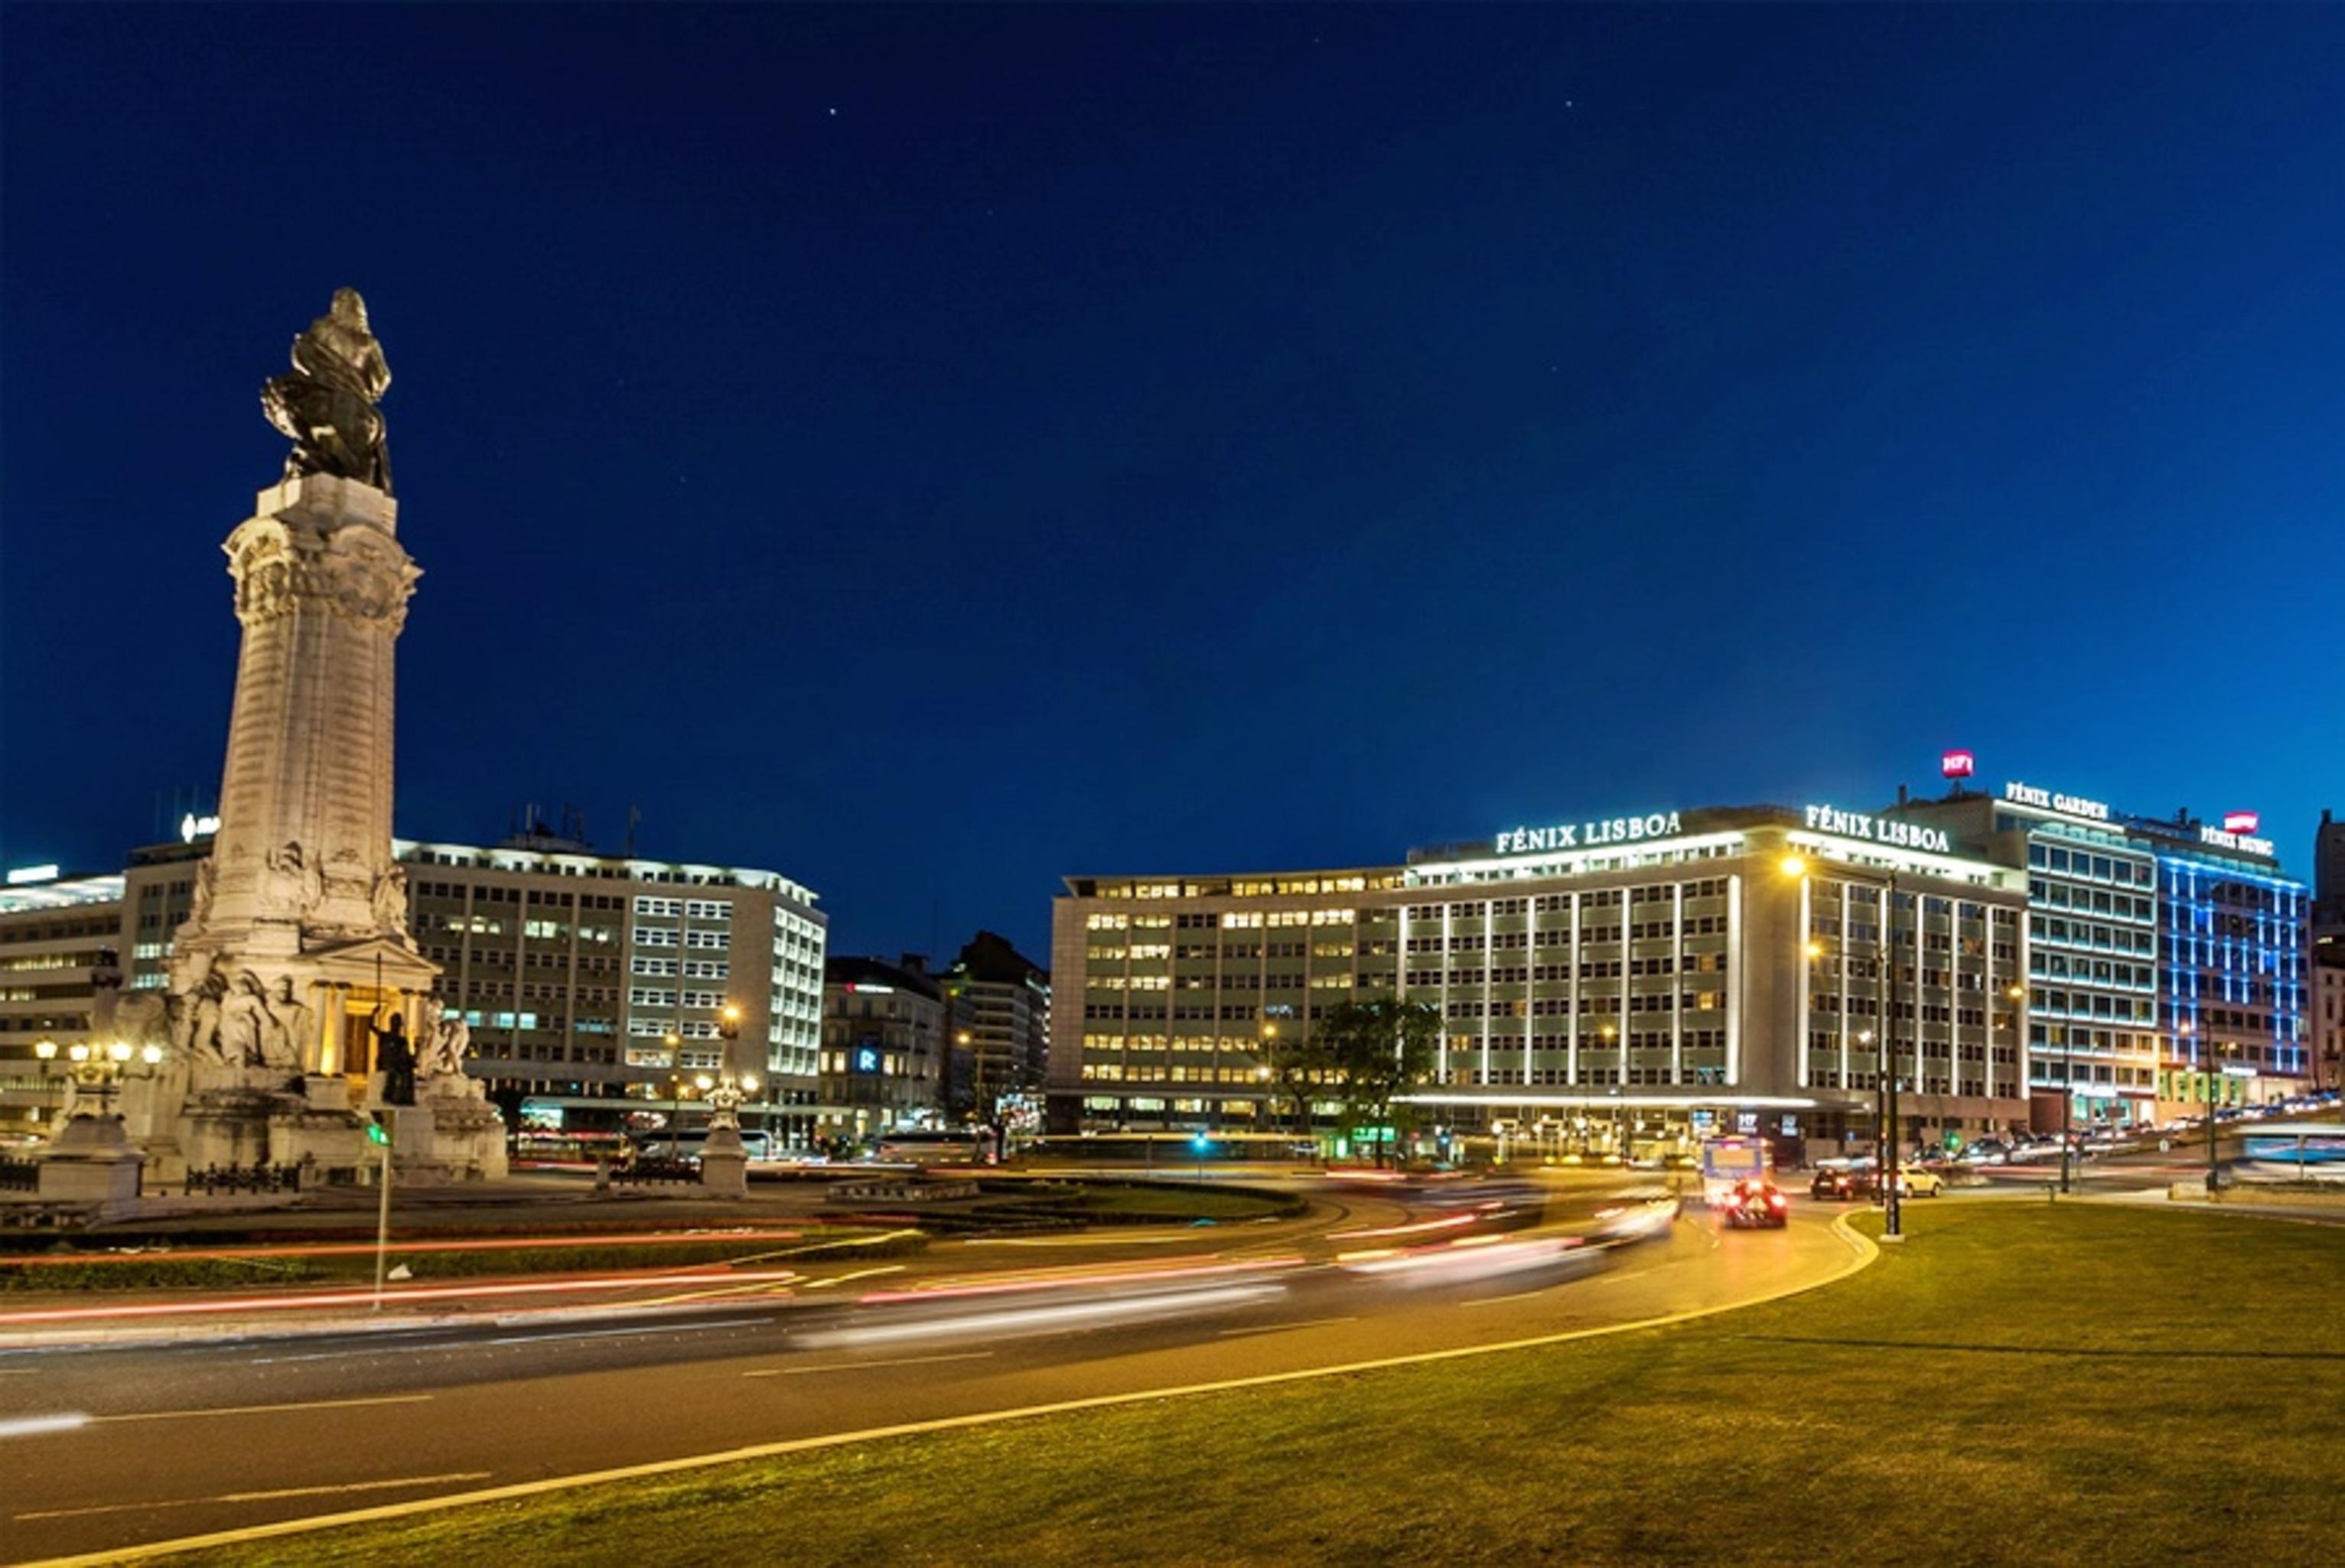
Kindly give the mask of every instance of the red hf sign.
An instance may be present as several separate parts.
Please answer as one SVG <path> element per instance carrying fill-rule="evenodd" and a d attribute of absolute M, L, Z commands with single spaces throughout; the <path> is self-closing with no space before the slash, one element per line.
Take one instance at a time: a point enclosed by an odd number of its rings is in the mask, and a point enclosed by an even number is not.
<path fill-rule="evenodd" d="M 1974 774 L 1974 756 L 1971 752 L 1964 750 L 1951 750 L 1942 754 L 1942 775 L 1950 778 L 1966 778 Z"/>
<path fill-rule="evenodd" d="M 2258 832 L 2259 825 L 2259 814 L 2252 811 L 2233 811 L 2225 813 L 2223 819 L 2224 831 L 2237 835 L 2252 835 Z"/>

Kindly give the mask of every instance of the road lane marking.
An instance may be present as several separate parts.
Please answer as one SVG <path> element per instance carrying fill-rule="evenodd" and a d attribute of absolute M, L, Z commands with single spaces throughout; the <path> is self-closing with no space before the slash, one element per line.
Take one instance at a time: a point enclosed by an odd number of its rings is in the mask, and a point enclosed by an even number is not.
<path fill-rule="evenodd" d="M 1361 1372 L 1544 1348 L 1632 1332 L 1649 1331 L 1780 1301 L 1840 1282 L 1878 1260 L 1881 1249 L 1835 1219 L 1832 1228 L 1855 1251 L 1843 1266 L 1818 1279 L 1726 1302 L 1615 1324 L 1551 1332 L 1520 1339 L 1213 1381 L 1061 1401 L 760 1444 L 258 1524 L 140 1545 L 138 1553 L 150 1557 L 390 1521 L 601 1485 L 914 1435 L 988 1426 L 1065 1413 L 1354 1375 Z M 27 1568 L 102 1568 L 122 1562 L 122 1551 L 112 1550 L 48 1560 Z"/>
<path fill-rule="evenodd" d="M 99 1415 L 89 1418 L 96 1422 L 118 1422 L 338 1409 L 424 1402 L 436 1397 L 428 1393 L 422 1393 L 236 1407 L 225 1407 Z"/>
<path fill-rule="evenodd" d="M 707 1330 L 733 1327 L 764 1325 L 769 1320 L 760 1318 L 653 1326 L 634 1326 L 613 1329 L 517 1335 L 488 1340 L 481 1343 L 498 1346 L 534 1343 L 546 1341 Z"/>
<path fill-rule="evenodd" d="M 1524 1300 L 1545 1294 L 1544 1290 L 1531 1290 L 1494 1297 L 1467 1300 L 1458 1303 L 1462 1307 L 1475 1307 Z"/>
<path fill-rule="evenodd" d="M 1219 1331 L 1219 1337 L 1237 1337 L 1357 1321 L 1356 1316 L 1338 1316 L 1293 1322 L 1226 1329 Z"/>
<path fill-rule="evenodd" d="M 804 1288 L 808 1290 L 820 1290 L 858 1279 L 905 1270 L 906 1265 L 893 1264 L 869 1268 L 811 1282 Z"/>
<path fill-rule="evenodd" d="M 862 1371 L 870 1369 L 988 1359 L 996 1353 L 990 1351 L 842 1363 L 817 1366 L 764 1369 L 744 1372 L 745 1377 L 764 1377 Z"/>
<path fill-rule="evenodd" d="M 18 1512 L 11 1516 L 17 1522 L 83 1517 L 107 1513 L 216 1504 L 277 1501 L 298 1497 L 390 1489 L 486 1479 L 492 1472 L 464 1472 L 361 1482 L 330 1484 L 224 1494 L 200 1498 L 166 1500 Z"/>
<path fill-rule="evenodd" d="M 92 1418 L 85 1412 L 58 1412 L 58 1413 L 0 1421 L 0 1438 L 40 1435 L 56 1431 L 75 1430 L 86 1425 Z"/>

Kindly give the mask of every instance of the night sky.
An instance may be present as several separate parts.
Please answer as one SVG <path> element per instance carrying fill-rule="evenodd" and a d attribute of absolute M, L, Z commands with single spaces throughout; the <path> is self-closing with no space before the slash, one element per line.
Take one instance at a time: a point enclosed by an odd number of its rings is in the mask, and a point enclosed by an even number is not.
<path fill-rule="evenodd" d="M 2326 8 L 1132 9 L 6 7 L 0 22 L 1 416 L 0 861 L 114 869 L 176 789 L 216 790 L 238 638 L 218 545 L 282 460 L 256 393 L 339 283 L 363 290 L 397 380 L 385 402 L 405 541 L 425 571 L 401 650 L 399 831 L 488 843 L 522 802 L 577 804 L 606 851 L 640 807 L 639 854 L 776 867 L 818 890 L 839 952 L 950 948 L 984 924 L 1046 956 L 1050 899 L 1064 874 L 1350 866 L 1521 822 L 1758 800 L 1873 806 L 1964 744 L 1981 769 L 2152 813 L 2253 807 L 2300 869 L 2321 804 L 2345 805 L 2339 537 L 2345 503 L 2345 12 Z"/>

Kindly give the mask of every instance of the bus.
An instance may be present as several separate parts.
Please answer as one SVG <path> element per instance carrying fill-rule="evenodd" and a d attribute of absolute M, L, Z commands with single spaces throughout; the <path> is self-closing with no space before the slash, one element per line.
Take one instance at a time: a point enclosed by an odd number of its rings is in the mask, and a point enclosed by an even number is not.
<path fill-rule="evenodd" d="M 2245 1166 L 2259 1175 L 2291 1178 L 2299 1180 L 2345 1181 L 2345 1124 L 2301 1124 L 2248 1133 L 2241 1138 Z"/>
<path fill-rule="evenodd" d="M 903 1129 L 882 1134 L 876 1139 L 870 1159 L 876 1163 L 932 1165 L 998 1164 L 997 1146 L 991 1130 L 984 1128 L 955 1129 Z"/>

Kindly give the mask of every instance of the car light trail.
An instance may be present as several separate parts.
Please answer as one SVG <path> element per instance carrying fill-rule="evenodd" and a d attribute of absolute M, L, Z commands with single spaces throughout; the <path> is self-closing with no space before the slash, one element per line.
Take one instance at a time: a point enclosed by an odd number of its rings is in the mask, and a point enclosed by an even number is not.
<path fill-rule="evenodd" d="M 1262 1282 L 1110 1297 L 1096 1300 L 1020 1307 L 838 1330 L 801 1336 L 797 1341 L 812 1349 L 832 1349 L 968 1335 L 993 1336 L 1052 1331 L 1112 1322 L 1142 1320 L 1152 1317 L 1176 1317 L 1264 1302 L 1284 1295 L 1282 1285 Z"/>
<path fill-rule="evenodd" d="M 1201 1260 L 1198 1267 L 1154 1268 L 1081 1273 L 1042 1273 L 1000 1284 L 947 1284 L 935 1287 L 867 1293 L 858 1300 L 866 1305 L 988 1296 L 1059 1289 L 1078 1289 L 1202 1278 L 1237 1273 L 1255 1273 L 1300 1266 L 1304 1260 L 1299 1256 L 1284 1256 L 1264 1259 L 1227 1262 Z"/>
<path fill-rule="evenodd" d="M 0 1313 L 0 1327 L 26 1324 L 310 1310 L 328 1307 L 371 1306 L 379 1299 L 371 1289 L 237 1299 L 50 1309 Z M 621 1288 L 707 1285 L 719 1282 L 785 1281 L 797 1276 L 791 1270 L 757 1273 L 713 1270 L 658 1275 L 606 1275 L 551 1280 L 393 1289 L 382 1293 L 386 1302 L 574 1292 Z"/>
<path fill-rule="evenodd" d="M 1462 1213 L 1429 1220 L 1330 1234 L 1329 1239 L 1355 1239 L 1419 1233 L 1472 1224 L 1476 1216 L 1471 1213 Z"/>

